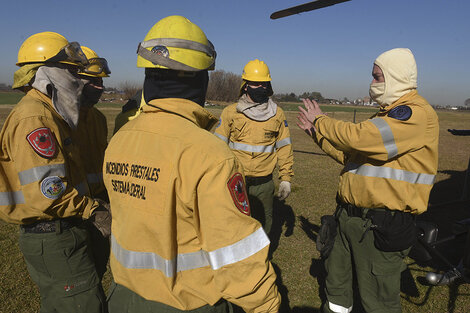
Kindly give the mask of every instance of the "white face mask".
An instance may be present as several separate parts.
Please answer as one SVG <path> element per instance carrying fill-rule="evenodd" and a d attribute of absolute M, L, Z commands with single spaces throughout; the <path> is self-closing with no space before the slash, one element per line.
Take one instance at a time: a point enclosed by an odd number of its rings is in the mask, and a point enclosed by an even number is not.
<path fill-rule="evenodd" d="M 369 94 L 371 98 L 379 104 L 381 105 L 383 101 L 383 97 L 385 93 L 385 82 L 380 82 L 382 83 L 374 83 L 370 85 Z"/>
<path fill-rule="evenodd" d="M 80 100 L 84 86 L 84 82 L 70 73 L 63 64 L 56 64 L 52 66 L 41 66 L 37 71 L 32 86 L 43 93 L 50 96 L 54 108 L 62 117 L 72 129 L 76 129 L 79 120 Z M 49 93 L 47 86 L 50 86 L 52 93 Z"/>

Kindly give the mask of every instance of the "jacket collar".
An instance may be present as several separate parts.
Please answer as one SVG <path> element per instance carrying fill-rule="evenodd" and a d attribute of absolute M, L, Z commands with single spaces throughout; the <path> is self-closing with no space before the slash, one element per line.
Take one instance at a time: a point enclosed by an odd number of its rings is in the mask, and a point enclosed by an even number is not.
<path fill-rule="evenodd" d="M 51 98 L 47 95 L 44 94 L 38 90 L 34 88 L 31 88 L 26 94 L 29 96 L 34 97 L 32 98 L 37 99 L 43 103 L 44 103 L 46 108 L 56 117 L 62 121 L 66 122 L 65 121 L 61 115 L 57 113 L 53 106 Z"/>
<path fill-rule="evenodd" d="M 173 114 L 178 115 L 192 122 L 203 129 L 210 130 L 213 126 L 218 120 L 209 112 L 198 104 L 192 101 L 184 99 L 178 98 L 165 98 L 163 99 L 156 99 L 152 100 L 147 104 L 143 105 L 142 109 L 142 113 L 148 113 L 165 112 Z"/>
<path fill-rule="evenodd" d="M 34 98 L 38 99 L 43 102 L 47 104 L 50 107 L 52 107 L 52 102 L 51 98 L 47 95 L 44 94 L 38 90 L 34 88 L 31 88 L 27 93 L 27 95 L 31 96 Z"/>

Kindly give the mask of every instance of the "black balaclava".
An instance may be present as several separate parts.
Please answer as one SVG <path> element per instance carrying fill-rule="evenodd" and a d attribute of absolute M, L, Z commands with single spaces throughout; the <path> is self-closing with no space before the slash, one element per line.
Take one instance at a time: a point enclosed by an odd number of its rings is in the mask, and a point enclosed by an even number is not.
<path fill-rule="evenodd" d="M 91 107 L 98 103 L 104 90 L 103 86 L 103 82 L 102 78 L 89 77 L 85 76 L 81 76 L 82 80 L 85 84 L 83 88 L 82 96 L 81 100 L 82 104 L 88 107 Z M 102 88 L 97 88 L 92 85 L 97 86 Z"/>
<path fill-rule="evenodd" d="M 206 94 L 209 78 L 207 70 L 195 72 L 184 72 L 172 70 L 150 68 L 146 68 L 145 72 L 144 91 L 144 98 L 146 103 L 147 103 L 154 99 L 171 98 L 180 98 L 193 101 L 204 107 Z"/>

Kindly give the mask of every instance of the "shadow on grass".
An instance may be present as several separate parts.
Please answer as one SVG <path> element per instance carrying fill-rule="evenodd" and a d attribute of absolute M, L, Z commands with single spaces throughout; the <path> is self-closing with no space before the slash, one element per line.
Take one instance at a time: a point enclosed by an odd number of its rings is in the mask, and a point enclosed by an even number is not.
<path fill-rule="evenodd" d="M 299 216 L 301 230 L 302 229 L 308 237 L 310 239 L 314 242 L 316 242 L 319 229 L 320 229 L 320 226 L 315 224 L 310 223 L 310 221 L 308 219 L 303 216 Z"/>
<path fill-rule="evenodd" d="M 276 197 L 274 197 L 273 208 L 273 221 L 271 231 L 269 237 L 271 242 L 270 249 L 270 258 L 279 245 L 280 238 L 282 235 L 284 225 L 286 229 L 283 236 L 287 237 L 291 236 L 293 233 L 295 222 L 295 216 L 292 207 L 286 204 L 284 200 L 280 200 Z"/>

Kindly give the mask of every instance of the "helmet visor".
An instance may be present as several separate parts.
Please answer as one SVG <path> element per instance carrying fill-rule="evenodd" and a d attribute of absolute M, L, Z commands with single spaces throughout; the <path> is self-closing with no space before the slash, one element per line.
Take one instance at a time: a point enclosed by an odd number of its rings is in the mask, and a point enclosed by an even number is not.
<path fill-rule="evenodd" d="M 86 66 L 88 63 L 88 61 L 80 46 L 79 42 L 71 42 L 63 48 L 57 54 L 46 61 L 47 62 L 61 62 L 65 61 L 75 63 L 78 65 Z"/>
<path fill-rule="evenodd" d="M 111 72 L 108 65 L 107 60 L 104 58 L 92 58 L 88 60 L 89 63 L 87 64 L 83 70 L 84 73 L 94 75 L 98 75 L 103 73 L 107 75 L 109 75 Z"/>

